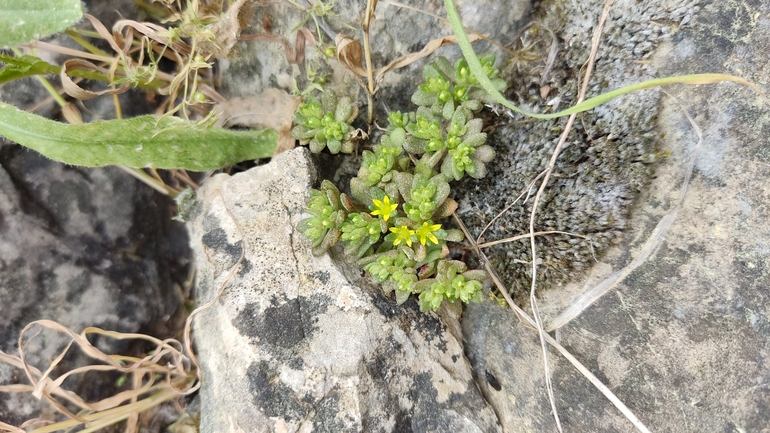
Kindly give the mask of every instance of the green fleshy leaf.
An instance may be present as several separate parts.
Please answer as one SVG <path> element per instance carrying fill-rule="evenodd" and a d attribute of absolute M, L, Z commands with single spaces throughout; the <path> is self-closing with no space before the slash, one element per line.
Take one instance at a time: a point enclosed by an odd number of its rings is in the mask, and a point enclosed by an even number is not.
<path fill-rule="evenodd" d="M 337 98 L 336 94 L 332 91 L 327 91 L 322 95 L 321 104 L 324 113 L 333 113 L 336 111 L 337 103 Z"/>
<path fill-rule="evenodd" d="M 466 134 L 462 141 L 468 145 L 472 147 L 477 148 L 485 143 L 487 137 L 487 133 L 477 133 L 475 134 Z"/>
<path fill-rule="evenodd" d="M 431 106 L 437 102 L 437 95 L 432 93 L 428 93 L 418 89 L 412 96 L 411 100 L 415 105 L 422 106 Z"/>
<path fill-rule="evenodd" d="M 402 128 L 395 128 L 389 135 L 390 145 L 395 147 L 399 147 L 403 146 L 403 145 L 406 140 L 406 131 Z"/>
<path fill-rule="evenodd" d="M 327 147 L 332 154 L 336 154 L 339 153 L 342 147 L 342 142 L 339 140 L 329 140 L 327 143 Z"/>
<path fill-rule="evenodd" d="M 411 293 L 407 291 L 395 290 L 396 294 L 396 301 L 398 305 L 400 305 L 404 303 L 409 297 Z"/>
<path fill-rule="evenodd" d="M 474 171 L 468 171 L 466 168 L 466 173 L 471 177 L 477 179 L 481 179 L 485 177 L 487 172 L 486 167 L 483 162 L 479 161 L 478 159 L 472 158 L 472 161 L 474 165 Z"/>
<path fill-rule="evenodd" d="M 465 125 L 467 129 L 466 130 L 466 134 L 473 134 L 480 133 L 483 128 L 483 120 L 479 118 L 474 118 L 468 121 L 467 121 Z"/>
<path fill-rule="evenodd" d="M 144 116 L 123 120 L 99 121 L 87 124 L 73 125 L 64 124 L 22 111 L 11 105 L 0 102 L 0 134 L 13 141 L 30 148 L 54 160 L 73 165 L 92 167 L 110 165 L 120 165 L 136 168 L 148 167 L 200 171 L 212 170 L 246 160 L 270 157 L 274 152 L 279 138 L 274 130 L 250 131 L 233 131 L 217 128 L 202 130 L 191 128 L 189 123 L 174 117 L 160 119 L 154 116 Z"/>
<path fill-rule="evenodd" d="M 40 1 L 18 0 L 4 0 L 0 5 L 0 47 L 7 48 L 34 41 L 63 30 L 78 22 L 83 16 L 81 0 L 52 0 Z"/>
<path fill-rule="evenodd" d="M 410 153 L 417 154 L 421 154 L 425 152 L 425 146 L 428 141 L 410 135 L 405 141 L 403 145 L 404 150 Z"/>
<path fill-rule="evenodd" d="M 312 153 L 316 153 L 316 154 L 320 153 L 325 147 L 327 143 L 323 142 L 316 137 L 314 137 L 309 143 L 309 147 Z"/>
<path fill-rule="evenodd" d="M 473 158 L 477 159 L 482 162 L 486 163 L 491 161 L 495 157 L 495 152 L 492 147 L 487 145 L 483 145 L 475 149 L 474 153 Z"/>
<path fill-rule="evenodd" d="M 444 105 L 442 109 L 442 117 L 447 120 L 451 119 L 455 111 L 454 100 L 448 100 Z"/>
<path fill-rule="evenodd" d="M 335 110 L 334 119 L 339 122 L 348 123 L 352 121 L 351 116 L 354 113 L 354 106 L 350 97 L 344 97 L 340 99 Z"/>
<path fill-rule="evenodd" d="M 464 239 L 464 235 L 462 231 L 457 229 L 447 229 L 446 232 L 445 240 L 449 242 L 460 242 Z"/>

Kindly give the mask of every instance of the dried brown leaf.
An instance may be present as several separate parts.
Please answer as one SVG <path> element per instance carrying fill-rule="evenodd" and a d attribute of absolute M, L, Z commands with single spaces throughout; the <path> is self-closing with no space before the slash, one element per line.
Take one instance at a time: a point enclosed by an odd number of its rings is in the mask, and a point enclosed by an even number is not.
<path fill-rule="evenodd" d="M 116 52 L 123 52 L 123 51 L 117 42 L 114 37 L 101 22 L 90 14 L 83 14 L 90 22 L 93 27 L 99 34 L 103 38 L 109 43 L 112 49 Z"/>
<path fill-rule="evenodd" d="M 358 75 L 363 77 L 367 76 L 366 71 L 362 66 L 363 62 L 363 52 L 361 44 L 356 40 L 342 33 L 338 33 L 335 39 L 337 59 L 344 67 Z"/>
<path fill-rule="evenodd" d="M 172 41 L 167 37 L 161 35 L 169 33 L 165 27 L 155 24 L 146 22 L 142 23 L 132 20 L 119 20 L 113 27 L 113 32 L 120 33 L 127 27 L 129 27 L 164 46 L 169 46 L 175 51 L 183 55 L 190 55 L 191 51 L 191 47 L 184 42 L 178 39 Z"/>
<path fill-rule="evenodd" d="M 83 122 L 82 116 L 80 112 L 76 106 L 72 102 L 68 102 L 62 109 L 62 114 L 66 121 L 71 124 L 82 124 Z"/>
<path fill-rule="evenodd" d="M 212 55 L 217 58 L 226 58 L 240 38 L 242 30 L 251 24 L 257 6 L 257 2 L 253 0 L 236 0 L 222 16 L 220 21 L 215 24 L 211 29 L 215 36 L 215 41 L 200 41 L 198 46 L 200 51 L 206 55 Z"/>
<path fill-rule="evenodd" d="M 339 33 L 335 42 L 337 46 L 337 59 L 349 70 L 362 77 L 367 77 L 366 70 L 362 67 L 363 61 L 363 52 L 360 43 L 349 36 Z M 450 35 L 434 39 L 428 42 L 422 50 L 399 57 L 383 67 L 375 70 L 373 74 L 377 77 L 378 82 L 384 74 L 390 71 L 404 67 L 431 54 L 444 45 L 458 43 L 454 35 Z M 472 34 L 467 37 L 472 43 L 487 37 L 484 35 L 479 35 Z"/>
<path fill-rule="evenodd" d="M 444 45 L 458 43 L 454 35 L 450 35 L 434 39 L 428 42 L 421 51 L 404 55 L 394 60 L 386 66 L 378 69 L 373 72 L 379 78 L 389 71 L 401 68 L 406 66 L 433 53 L 436 50 Z M 471 43 L 486 38 L 486 36 L 472 34 L 467 36 Z"/>
<path fill-rule="evenodd" d="M 74 69 L 91 70 L 99 72 L 108 75 L 109 71 L 94 64 L 88 61 L 80 59 L 71 59 L 64 62 L 60 74 L 60 78 L 63 90 L 69 95 L 78 100 L 85 100 L 107 94 L 118 94 L 126 92 L 130 87 L 130 83 L 125 83 L 119 87 L 96 92 L 83 89 L 73 82 L 67 74 L 67 71 Z"/>

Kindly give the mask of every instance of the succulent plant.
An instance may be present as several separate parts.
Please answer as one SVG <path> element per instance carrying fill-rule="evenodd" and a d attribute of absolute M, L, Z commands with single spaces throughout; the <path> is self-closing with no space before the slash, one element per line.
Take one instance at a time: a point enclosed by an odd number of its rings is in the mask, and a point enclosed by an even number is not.
<path fill-rule="evenodd" d="M 321 152 L 325 147 L 333 154 L 342 153 L 351 153 L 354 147 L 351 138 L 352 128 L 351 124 L 358 115 L 358 109 L 349 97 L 343 97 L 338 99 L 333 91 L 327 89 L 320 102 L 313 95 L 307 95 L 292 118 L 297 125 L 291 130 L 293 135 L 302 145 L 309 144 L 310 150 L 315 153 Z"/>
<path fill-rule="evenodd" d="M 456 211 L 457 204 L 450 196 L 450 182 L 469 176 L 481 179 L 486 173 L 485 164 L 496 155 L 491 147 L 484 144 L 487 137 L 482 131 L 483 123 L 475 115 L 489 99 L 462 59 L 453 65 L 443 57 L 424 67 L 425 82 L 413 94 L 412 101 L 419 106 L 415 112 L 391 112 L 388 117 L 389 124 L 379 143 L 362 152 L 362 164 L 356 177 L 350 180 L 350 192 L 356 203 L 327 181 L 322 182 L 321 190 L 312 190 L 308 204 L 311 217 L 301 222 L 300 228 L 311 239 L 314 253 L 322 253 L 341 239 L 345 244 L 344 253 L 355 260 L 387 293 L 395 292 L 397 302 L 402 303 L 412 294 L 418 294 L 422 311 L 438 309 L 442 302 L 470 302 L 480 300 L 483 294 L 482 283 L 487 277 L 483 270 L 467 270 L 464 263 L 449 259 L 448 242 L 462 242 L 462 231 L 444 228 L 440 221 Z M 327 90 L 321 102 L 309 95 L 295 115 L 294 136 L 316 153 L 328 148 L 332 153 L 351 151 L 350 124 L 357 113 L 347 97 L 338 100 Z M 485 72 L 501 91 L 506 84 L 496 76 L 498 72 L 494 67 L 494 55 L 480 57 Z"/>

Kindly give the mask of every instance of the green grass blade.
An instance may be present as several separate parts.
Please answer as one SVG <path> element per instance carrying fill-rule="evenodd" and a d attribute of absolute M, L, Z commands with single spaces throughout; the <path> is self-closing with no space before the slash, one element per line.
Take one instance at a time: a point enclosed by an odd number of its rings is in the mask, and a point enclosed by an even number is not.
<path fill-rule="evenodd" d="M 0 0 L 0 47 L 12 47 L 37 40 L 46 36 L 59 32 L 76 23 L 81 19 L 83 14 L 81 0 L 52 0 L 38 1 L 22 0 Z"/>
<path fill-rule="evenodd" d="M 277 143 L 277 133 L 272 130 L 250 131 L 233 131 L 217 128 L 206 130 L 193 128 L 185 121 L 172 117 L 161 120 L 154 116 L 144 116 L 123 120 L 100 121 L 78 125 L 71 125 L 57 122 L 20 110 L 10 104 L 0 103 L 0 134 L 15 142 L 32 149 L 54 160 L 73 165 L 92 167 L 110 165 L 120 165 L 136 168 L 150 167 L 170 169 L 177 168 L 198 171 L 216 169 L 242 161 L 273 156 Z"/>
<path fill-rule="evenodd" d="M 546 114 L 530 113 L 510 103 L 501 93 L 496 90 L 490 80 L 483 71 L 481 64 L 473 49 L 462 24 L 460 17 L 453 0 L 444 0 L 448 17 L 461 50 L 471 70 L 481 86 L 499 103 L 515 112 L 538 119 L 551 119 L 585 111 L 595 107 L 616 97 L 638 90 L 676 83 L 697 85 L 702 84 L 710 84 L 725 81 L 736 82 L 750 87 L 766 98 L 765 94 L 756 86 L 748 81 L 738 77 L 721 74 L 698 74 L 665 78 L 651 80 L 618 89 L 589 99 L 577 105 L 556 113 Z"/>

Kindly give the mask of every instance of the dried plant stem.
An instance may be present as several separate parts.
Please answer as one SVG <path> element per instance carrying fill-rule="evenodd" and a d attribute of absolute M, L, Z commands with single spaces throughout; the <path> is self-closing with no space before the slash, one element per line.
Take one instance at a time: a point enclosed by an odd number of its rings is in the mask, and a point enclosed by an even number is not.
<path fill-rule="evenodd" d="M 370 37 L 369 32 L 371 20 L 376 6 L 377 0 L 367 0 L 367 3 L 363 25 L 364 50 L 366 71 L 367 75 L 367 97 L 368 101 L 367 122 L 368 126 L 373 124 L 373 116 L 374 102 L 373 98 L 375 91 L 375 87 L 372 62 L 371 58 Z"/>
<path fill-rule="evenodd" d="M 529 233 L 506 238 L 494 241 L 492 241 L 476 245 L 479 248 L 487 248 L 496 245 L 511 242 L 518 240 L 530 238 L 534 236 L 539 236 L 551 234 L 563 234 L 571 236 L 579 237 L 585 239 L 591 239 L 586 236 L 581 235 L 573 233 L 555 230 L 548 231 L 542 231 L 534 233 Z"/>
<path fill-rule="evenodd" d="M 160 181 L 154 178 L 142 170 L 123 166 L 117 166 L 118 168 L 134 177 L 159 192 L 172 198 L 173 198 L 179 193 Z"/>
<path fill-rule="evenodd" d="M 681 189 L 679 200 L 675 206 L 660 220 L 632 261 L 624 268 L 608 277 L 581 295 L 561 313 L 550 321 L 546 326 L 547 331 L 557 330 L 579 315 L 592 304 L 619 284 L 633 271 L 644 263 L 659 247 L 682 207 L 694 168 L 695 160 L 700 150 L 702 139 L 702 133 L 701 129 L 691 116 L 687 109 L 680 100 L 664 91 L 665 93 L 680 105 L 685 116 L 689 121 L 698 140 L 690 157 L 685 170 L 683 183 Z"/>
<path fill-rule="evenodd" d="M 531 278 L 530 303 L 533 315 L 541 343 L 544 370 L 546 377 L 546 384 L 553 413 L 558 429 L 562 431 L 561 425 L 558 415 L 550 375 L 546 342 L 547 335 L 544 329 L 536 299 L 537 263 L 537 251 L 534 225 L 539 201 L 548 183 L 557 159 L 570 131 L 577 114 L 571 114 L 566 126 L 553 153 L 546 173 L 535 196 L 529 222 L 532 273 Z M 593 34 L 591 51 L 588 61 L 584 80 L 578 96 L 577 105 L 584 100 L 588 82 L 592 71 L 599 45 L 602 30 L 606 21 L 613 0 L 606 1 L 599 23 Z"/>
<path fill-rule="evenodd" d="M 556 349 L 612 403 L 634 426 L 639 431 L 643 433 L 650 433 L 649 429 L 641 422 L 621 400 L 588 369 L 553 338 L 549 334 L 544 334 L 544 341 Z M 507 290 L 486 256 L 479 248 L 474 241 L 462 220 L 453 212 L 453 218 L 465 235 L 471 244 L 470 248 L 476 252 L 484 265 L 485 269 L 491 277 L 498 290 L 502 295 L 508 305 L 522 322 L 526 326 L 535 330 L 537 327 L 535 320 L 519 307 L 514 302 Z"/>

